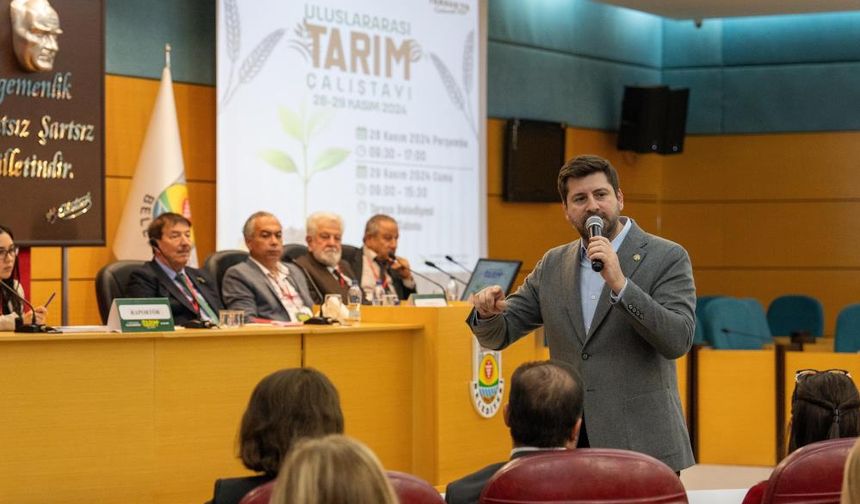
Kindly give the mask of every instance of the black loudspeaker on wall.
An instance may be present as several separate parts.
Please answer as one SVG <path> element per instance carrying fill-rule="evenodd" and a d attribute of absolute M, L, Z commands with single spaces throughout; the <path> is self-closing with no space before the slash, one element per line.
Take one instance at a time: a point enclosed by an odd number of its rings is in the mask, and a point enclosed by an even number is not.
<path fill-rule="evenodd" d="M 666 86 L 638 87 L 626 85 L 622 105 L 621 122 L 618 133 L 618 149 L 644 153 L 655 152 L 663 154 L 677 154 L 682 152 L 685 134 L 689 89 L 671 89 Z"/>

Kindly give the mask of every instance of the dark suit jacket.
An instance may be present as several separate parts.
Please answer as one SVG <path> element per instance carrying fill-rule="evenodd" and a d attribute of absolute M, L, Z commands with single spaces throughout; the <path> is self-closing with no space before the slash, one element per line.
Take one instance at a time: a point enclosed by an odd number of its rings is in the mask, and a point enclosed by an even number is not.
<path fill-rule="evenodd" d="M 250 477 L 230 478 L 219 479 L 215 481 L 214 494 L 213 499 L 205 504 L 238 504 L 244 496 L 252 490 L 274 479 L 274 475 L 267 475 L 262 475 Z"/>
<path fill-rule="evenodd" d="M 198 319 L 198 315 L 193 305 L 180 290 L 178 286 L 168 277 L 159 264 L 153 259 L 132 273 L 128 285 L 125 290 L 127 296 L 133 298 L 165 297 L 169 299 L 172 314 L 175 325 L 182 325 L 191 320 Z M 185 271 L 193 286 L 201 293 L 217 316 L 219 310 L 223 308 L 220 298 L 215 290 L 214 283 L 204 271 L 186 266 Z"/>
<path fill-rule="evenodd" d="M 404 300 L 417 291 L 414 289 L 408 288 L 404 285 L 401 277 L 395 272 L 389 268 L 388 272 L 391 276 L 394 289 L 397 294 L 399 299 Z M 351 264 L 352 268 L 356 275 L 356 277 L 360 283 L 363 274 L 364 256 L 364 246 L 355 255 Z"/>
<path fill-rule="evenodd" d="M 490 478 L 508 462 L 506 461 L 492 464 L 474 473 L 468 475 L 458 480 L 453 481 L 446 486 L 445 498 L 447 504 L 478 504 L 480 495 Z M 511 460 L 529 455 L 542 453 L 544 451 L 532 451 L 520 452 L 513 455 Z"/>
<path fill-rule="evenodd" d="M 325 266 L 308 253 L 295 259 L 293 262 L 303 268 L 320 291 L 323 298 L 327 294 L 340 294 L 344 303 L 348 302 L 347 296 L 350 285 L 341 286 L 339 282 Z M 338 265 L 341 273 L 350 279 L 357 279 L 360 283 L 360 278 L 356 276 L 351 266 L 345 260 L 341 260 Z M 315 304 L 322 304 L 323 300 L 311 286 L 310 292 Z"/>

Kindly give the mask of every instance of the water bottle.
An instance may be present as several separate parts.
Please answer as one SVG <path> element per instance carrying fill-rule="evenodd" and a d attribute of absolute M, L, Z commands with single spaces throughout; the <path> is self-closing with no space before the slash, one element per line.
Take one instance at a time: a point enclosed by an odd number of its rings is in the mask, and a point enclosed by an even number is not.
<path fill-rule="evenodd" d="M 383 283 L 381 279 L 378 279 L 373 290 L 372 305 L 377 306 L 381 306 L 383 303 L 385 295 L 385 288 L 383 287 Z"/>
<path fill-rule="evenodd" d="M 459 291 L 457 282 L 453 279 L 450 279 L 446 286 L 445 292 L 447 301 L 455 301 L 459 299 Z"/>
<path fill-rule="evenodd" d="M 352 322 L 359 322 L 361 318 L 360 312 L 361 308 L 363 293 L 361 288 L 357 280 L 354 280 L 348 291 L 347 299 L 348 303 L 348 320 Z"/>

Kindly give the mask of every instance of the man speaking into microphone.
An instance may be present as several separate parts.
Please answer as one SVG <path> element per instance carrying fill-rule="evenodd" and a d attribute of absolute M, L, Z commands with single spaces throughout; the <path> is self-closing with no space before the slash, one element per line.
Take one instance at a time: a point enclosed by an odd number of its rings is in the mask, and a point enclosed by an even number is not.
<path fill-rule="evenodd" d="M 381 281 L 386 293 L 396 294 L 403 301 L 416 291 L 409 262 L 405 259 L 395 256 L 399 238 L 399 229 L 395 219 L 385 214 L 378 214 L 371 217 L 366 224 L 361 253 L 355 255 L 351 265 L 353 270 L 360 280 L 360 284 L 365 293 L 372 291 L 377 282 Z"/>
<path fill-rule="evenodd" d="M 652 455 L 678 472 L 694 464 L 692 452 L 679 397 L 674 359 L 684 356 L 691 347 L 695 323 L 695 290 L 689 256 L 680 245 L 645 232 L 630 218 L 621 216 L 624 200 L 615 168 L 604 158 L 587 155 L 571 159 L 560 169 L 557 181 L 565 218 L 578 233 L 580 239 L 547 251 L 517 291 L 506 299 L 499 286 L 486 287 L 471 298 L 475 308 L 466 321 L 482 345 L 494 349 L 504 348 L 543 325 L 551 357 L 571 363 L 582 373 L 585 389 L 584 416 L 578 446 L 627 449 Z"/>

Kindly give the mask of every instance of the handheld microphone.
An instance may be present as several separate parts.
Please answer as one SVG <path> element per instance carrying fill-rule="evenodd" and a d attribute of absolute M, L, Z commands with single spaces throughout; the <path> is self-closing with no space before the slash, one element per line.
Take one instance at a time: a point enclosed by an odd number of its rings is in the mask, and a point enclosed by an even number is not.
<path fill-rule="evenodd" d="M 471 275 L 473 272 L 455 260 L 453 258 L 451 255 L 445 255 L 444 257 L 450 262 L 458 266 Z"/>
<path fill-rule="evenodd" d="M 14 297 L 28 307 L 33 312 L 33 324 L 23 324 L 23 313 L 18 314 L 19 317 L 16 322 L 15 332 L 35 333 L 46 332 L 51 332 L 55 330 L 48 326 L 37 324 L 35 323 L 36 317 L 35 307 L 15 290 L 4 282 L 0 281 L 0 285 Z"/>
<path fill-rule="evenodd" d="M 443 294 L 447 292 L 445 287 L 440 283 L 425 275 L 419 273 L 411 269 L 412 274 L 429 282 L 437 286 L 442 290 Z M 389 254 L 389 260 L 390 258 L 389 264 L 397 261 L 397 258 L 393 254 Z M 391 271 L 392 274 L 396 273 L 395 271 Z"/>
<path fill-rule="evenodd" d="M 587 219 L 585 225 L 589 234 L 589 238 L 597 236 L 602 236 L 603 225 L 603 221 L 601 217 L 596 215 L 593 215 Z M 604 266 L 602 259 L 594 259 L 592 262 L 592 270 L 596 272 L 601 272 Z"/>
<path fill-rule="evenodd" d="M 437 270 L 441 272 L 453 280 L 460 283 L 465 286 L 467 283 L 453 275 L 439 267 L 434 263 L 428 260 L 425 260 L 424 263 L 428 266 Z"/>

